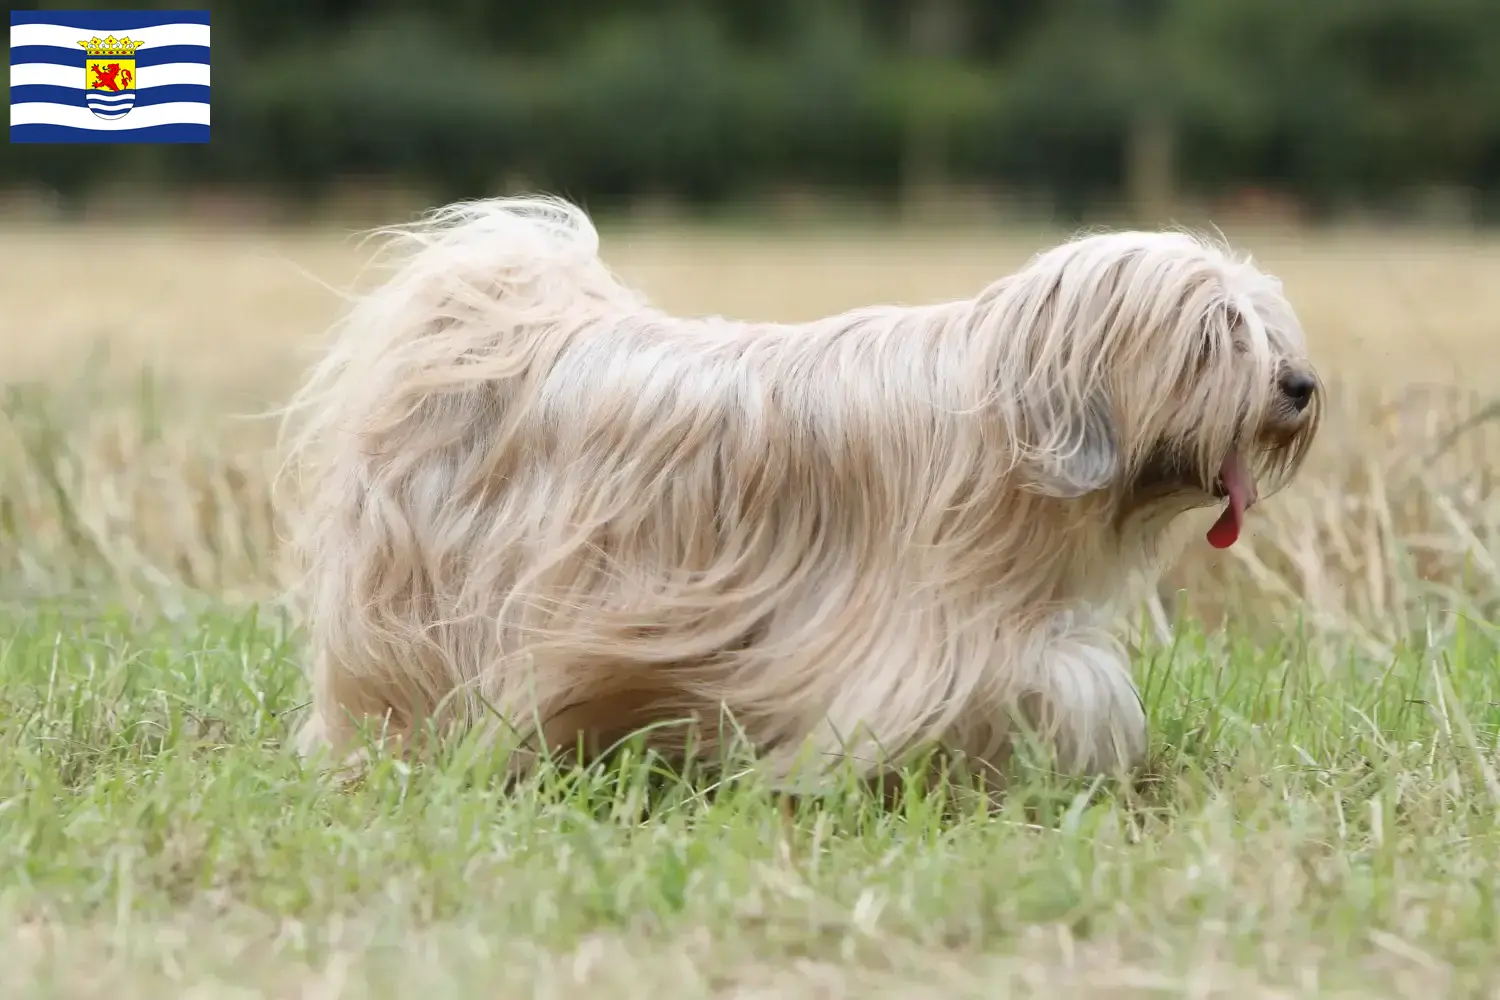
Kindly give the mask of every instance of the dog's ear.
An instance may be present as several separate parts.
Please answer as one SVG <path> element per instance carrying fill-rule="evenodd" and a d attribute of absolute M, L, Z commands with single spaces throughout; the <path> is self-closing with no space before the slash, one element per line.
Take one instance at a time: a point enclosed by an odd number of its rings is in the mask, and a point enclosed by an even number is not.
<path fill-rule="evenodd" d="M 1102 394 L 1091 394 L 1084 406 L 1076 410 L 1059 412 L 1056 407 L 1032 407 L 1027 415 L 1036 449 L 1027 461 L 1035 488 L 1048 496 L 1071 499 L 1105 488 L 1118 475 L 1121 460 L 1112 409 Z"/>

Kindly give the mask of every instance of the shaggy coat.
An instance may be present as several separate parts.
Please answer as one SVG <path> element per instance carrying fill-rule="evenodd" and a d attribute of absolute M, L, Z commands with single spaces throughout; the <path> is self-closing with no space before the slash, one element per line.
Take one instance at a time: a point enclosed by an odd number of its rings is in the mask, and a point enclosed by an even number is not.
<path fill-rule="evenodd" d="M 357 749 L 364 722 L 402 740 L 481 725 L 514 731 L 530 747 L 595 752 L 648 725 L 659 748 L 711 750 L 733 731 L 780 780 L 846 760 L 869 774 L 930 746 L 1000 766 L 1022 727 L 1042 739 L 1066 772 L 1107 772 L 1136 765 L 1146 749 L 1146 722 L 1124 652 L 1106 629 L 1110 615 L 1159 569 L 1186 511 L 1227 502 L 1216 545 L 1232 543 L 1246 507 L 1291 476 L 1311 440 L 1318 410 L 1301 331 L 1279 283 L 1216 243 L 1178 232 L 1089 234 L 1046 252 L 967 299 L 922 306 L 873 306 L 798 325 L 668 316 L 615 278 L 600 260 L 596 230 L 578 207 L 546 198 L 454 204 L 393 235 L 407 251 L 389 281 L 356 303 L 291 409 L 290 466 L 298 473 L 294 549 L 302 563 L 313 703 L 301 740 L 304 751 Z"/>

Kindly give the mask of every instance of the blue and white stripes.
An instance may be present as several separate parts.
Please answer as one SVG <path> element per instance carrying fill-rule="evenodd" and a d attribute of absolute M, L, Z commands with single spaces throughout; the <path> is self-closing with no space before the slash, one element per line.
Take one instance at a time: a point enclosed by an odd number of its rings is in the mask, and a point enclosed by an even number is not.
<path fill-rule="evenodd" d="M 11 78 L 10 142 L 71 143 L 203 143 L 209 141 L 210 88 L 209 11 L 12 11 L 10 32 Z M 86 89 L 88 53 L 81 42 L 113 35 L 141 43 L 133 55 L 134 68 L 130 78 L 121 73 L 119 90 Z"/>

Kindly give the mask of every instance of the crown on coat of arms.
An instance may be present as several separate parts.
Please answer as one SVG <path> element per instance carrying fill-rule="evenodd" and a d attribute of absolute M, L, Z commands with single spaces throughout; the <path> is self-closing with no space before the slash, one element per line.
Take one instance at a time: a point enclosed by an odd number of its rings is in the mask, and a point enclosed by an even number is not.
<path fill-rule="evenodd" d="M 85 47 L 88 56 L 114 56 L 133 57 L 136 49 L 144 44 L 142 41 L 132 41 L 129 37 L 117 38 L 111 34 L 102 40 L 97 35 L 87 41 L 79 41 L 79 44 Z"/>

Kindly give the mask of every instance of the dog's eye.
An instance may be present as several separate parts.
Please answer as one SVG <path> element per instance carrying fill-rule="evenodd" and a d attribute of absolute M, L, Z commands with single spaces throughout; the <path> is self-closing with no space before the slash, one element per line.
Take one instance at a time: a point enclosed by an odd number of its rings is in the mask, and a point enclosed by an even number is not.
<path fill-rule="evenodd" d="M 1205 338 L 1203 358 L 1205 364 L 1209 364 L 1227 355 L 1237 355 L 1245 352 L 1244 336 L 1244 321 L 1238 310 L 1232 307 L 1226 307 L 1223 323 L 1211 325 Z"/>
<path fill-rule="evenodd" d="M 1196 369 L 1201 374 L 1210 368 L 1218 352 L 1218 347 L 1213 336 L 1209 334 L 1204 337 L 1199 346 L 1196 357 Z"/>
<path fill-rule="evenodd" d="M 1205 333 L 1199 345 L 1198 358 L 1198 365 L 1200 370 L 1205 370 L 1220 360 L 1231 347 L 1234 339 L 1221 328 L 1210 327 Z"/>

